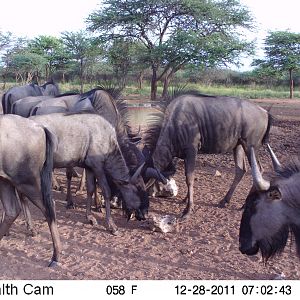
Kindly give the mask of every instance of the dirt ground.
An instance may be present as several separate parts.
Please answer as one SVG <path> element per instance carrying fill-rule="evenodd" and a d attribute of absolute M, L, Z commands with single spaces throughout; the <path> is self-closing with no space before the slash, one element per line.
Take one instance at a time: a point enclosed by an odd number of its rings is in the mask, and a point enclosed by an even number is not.
<path fill-rule="evenodd" d="M 94 212 L 99 224 L 93 227 L 85 221 L 85 195 L 75 197 L 77 206 L 76 210 L 65 210 L 65 193 L 53 192 L 56 203 L 58 224 L 63 248 L 61 263 L 55 268 L 46 267 L 52 255 L 52 245 L 49 230 L 40 212 L 31 205 L 35 226 L 39 233 L 36 237 L 29 237 L 22 216 L 18 218 L 12 228 L 9 236 L 0 241 L 0 279 L 151 279 L 175 279 L 202 280 L 217 279 L 221 280 L 240 279 L 250 280 L 273 279 L 279 274 L 283 273 L 286 279 L 300 279 L 300 261 L 296 258 L 294 242 L 290 242 L 281 256 L 270 261 L 267 266 L 263 265 L 259 256 L 248 257 L 241 254 L 238 249 L 238 235 L 241 216 L 241 208 L 251 184 L 251 176 L 248 172 L 237 189 L 229 206 L 223 209 L 215 207 L 225 194 L 233 178 L 234 166 L 232 155 L 199 155 L 197 160 L 195 194 L 195 212 L 189 220 L 181 224 L 177 232 L 165 234 L 149 230 L 146 223 L 132 220 L 128 223 L 122 215 L 120 210 L 113 210 L 113 217 L 121 232 L 120 236 L 113 236 L 106 231 L 104 221 L 104 214 Z M 271 134 L 270 142 L 279 158 L 283 163 L 299 152 L 300 146 L 300 100 L 291 100 L 270 99 L 254 101 L 263 106 L 269 108 L 276 118 Z M 185 205 L 181 202 L 186 194 L 183 165 L 181 161 L 175 178 L 179 187 L 179 194 L 174 198 L 151 198 L 150 212 L 162 215 L 169 214 L 179 216 Z M 270 160 L 264 148 L 260 152 L 266 172 L 271 172 Z M 60 182 L 65 183 L 65 177 L 63 171 L 58 171 Z M 78 179 L 74 181 L 73 190 L 77 187 Z M 217 169 L 222 176 L 214 176 Z"/>

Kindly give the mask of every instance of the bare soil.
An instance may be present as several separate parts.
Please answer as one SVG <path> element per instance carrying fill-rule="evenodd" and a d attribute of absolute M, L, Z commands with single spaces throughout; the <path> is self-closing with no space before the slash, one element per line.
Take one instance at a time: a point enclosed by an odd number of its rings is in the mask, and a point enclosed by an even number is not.
<path fill-rule="evenodd" d="M 251 176 L 248 171 L 238 187 L 230 204 L 224 209 L 218 208 L 217 204 L 225 194 L 234 176 L 234 164 L 232 155 L 227 155 L 199 155 L 197 159 L 195 193 L 195 211 L 189 220 L 181 224 L 175 233 L 164 233 L 150 231 L 146 222 L 126 221 L 118 209 L 113 210 L 113 217 L 121 232 L 119 236 L 114 236 L 106 232 L 103 213 L 93 212 L 99 224 L 94 227 L 85 221 L 85 195 L 78 195 L 75 199 L 77 206 L 76 210 L 66 210 L 65 205 L 65 193 L 54 191 L 54 199 L 56 200 L 57 216 L 63 251 L 60 264 L 54 268 L 46 267 L 52 255 L 52 245 L 49 231 L 45 221 L 41 214 L 35 207 L 31 207 L 36 228 L 39 233 L 36 237 L 29 237 L 22 214 L 12 227 L 9 236 L 3 238 L 0 243 L 0 279 L 174 279 L 221 279 L 241 279 L 250 280 L 273 279 L 279 274 L 284 274 L 286 279 L 300 279 L 300 262 L 296 255 L 294 242 L 290 241 L 281 256 L 273 259 L 265 267 L 262 263 L 259 255 L 251 257 L 243 256 L 238 249 L 238 240 L 239 226 L 242 213 L 240 209 L 251 185 Z M 270 108 L 276 119 L 272 129 L 270 142 L 283 164 L 300 151 L 300 100 L 267 99 L 254 101 L 266 108 Z M 151 198 L 150 212 L 162 215 L 167 214 L 180 215 L 185 205 L 182 201 L 186 194 L 183 163 L 181 162 L 175 178 L 179 188 L 179 195 L 173 198 Z M 260 152 L 265 170 L 271 172 L 270 160 L 264 148 Z M 65 177 L 63 171 L 56 171 L 61 182 L 65 185 Z M 78 183 L 78 178 L 73 184 L 74 192 Z M 216 170 L 220 172 L 222 176 L 215 176 Z"/>

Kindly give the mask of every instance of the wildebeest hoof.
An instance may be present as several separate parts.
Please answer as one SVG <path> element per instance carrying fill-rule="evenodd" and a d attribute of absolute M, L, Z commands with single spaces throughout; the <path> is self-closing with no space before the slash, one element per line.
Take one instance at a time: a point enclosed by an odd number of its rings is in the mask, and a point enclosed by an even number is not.
<path fill-rule="evenodd" d="M 98 224 L 96 218 L 94 216 L 90 215 L 86 217 L 88 218 L 87 219 L 88 223 L 92 225 L 93 226 L 97 225 Z"/>
<path fill-rule="evenodd" d="M 67 204 L 66 207 L 68 209 L 75 209 L 75 207 L 74 203 L 69 203 L 71 204 Z"/>
<path fill-rule="evenodd" d="M 225 208 L 226 204 L 226 202 L 222 200 L 222 201 L 219 202 L 218 207 L 221 208 Z"/>
<path fill-rule="evenodd" d="M 114 224 L 113 225 L 109 224 L 107 227 L 107 230 L 113 235 L 117 236 L 119 235 L 119 231 L 117 226 Z"/>
<path fill-rule="evenodd" d="M 119 230 L 115 228 L 114 229 L 110 229 L 110 233 L 115 236 L 120 236 L 121 235 Z"/>
<path fill-rule="evenodd" d="M 55 261 L 56 260 L 51 260 L 51 261 L 48 266 L 49 267 L 54 268 L 58 266 L 59 266 L 59 262 Z"/>
<path fill-rule="evenodd" d="M 184 210 L 180 217 L 181 220 L 183 221 L 188 219 L 190 215 L 190 212 L 188 210 Z"/>
<path fill-rule="evenodd" d="M 38 235 L 38 231 L 34 229 L 28 229 L 29 231 L 29 235 L 32 237 L 34 237 Z"/>

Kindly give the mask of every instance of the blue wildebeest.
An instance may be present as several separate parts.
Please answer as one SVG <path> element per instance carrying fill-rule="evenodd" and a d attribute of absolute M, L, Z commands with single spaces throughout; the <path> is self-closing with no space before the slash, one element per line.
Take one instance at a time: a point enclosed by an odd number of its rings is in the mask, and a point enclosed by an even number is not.
<path fill-rule="evenodd" d="M 182 217 L 187 217 L 190 213 L 193 207 L 193 196 L 194 172 L 197 153 L 225 153 L 233 151 L 236 168 L 233 182 L 223 200 L 219 203 L 219 207 L 223 207 L 229 202 L 236 187 L 242 178 L 246 171 L 246 165 L 245 157 L 249 155 L 247 149 L 248 145 L 253 145 L 257 150 L 264 143 L 268 136 L 271 124 L 271 116 L 267 111 L 256 105 L 250 102 L 235 98 L 227 97 L 218 97 L 203 95 L 196 92 L 186 92 L 186 93 L 175 97 L 166 108 L 161 126 L 154 127 L 155 130 L 150 129 L 150 136 L 157 134 L 158 138 L 155 145 L 152 145 L 152 158 L 154 166 L 162 173 L 172 165 L 172 160 L 175 156 L 184 160 L 185 168 L 186 183 L 188 188 L 187 197 L 187 205 L 182 214 Z"/>
<path fill-rule="evenodd" d="M 106 90 L 103 88 L 97 88 L 80 95 L 66 96 L 49 99 L 40 103 L 31 109 L 31 115 L 42 115 L 57 112 L 68 112 L 77 113 L 90 111 L 91 112 L 96 112 L 109 122 L 114 127 L 116 131 L 119 144 L 127 165 L 131 173 L 134 173 L 137 168 L 145 161 L 143 155 L 134 143 L 140 138 L 132 133 L 129 123 L 128 110 L 124 101 L 118 98 L 120 91 L 116 89 L 114 90 Z M 68 170 L 67 173 L 68 185 L 67 202 L 69 207 L 74 207 L 70 191 L 70 185 L 73 171 Z M 157 174 L 148 168 L 145 172 L 149 177 L 152 174 L 156 175 Z"/>
<path fill-rule="evenodd" d="M 239 249 L 243 254 L 254 255 L 260 250 L 264 262 L 277 254 L 281 253 L 286 245 L 290 231 L 294 235 L 297 249 L 297 254 L 300 259 L 300 161 L 296 160 L 285 167 L 281 166 L 273 152 L 269 148 L 276 173 L 270 181 L 264 179 L 259 169 L 256 159 L 254 149 L 251 147 L 251 165 L 254 187 L 247 197 L 240 225 L 239 242 L 240 244 Z"/>
<path fill-rule="evenodd" d="M 41 126 L 30 120 L 14 115 L 0 115 L 0 196 L 4 210 L 4 217 L 0 227 L 0 240 L 7 233 L 10 227 L 18 216 L 21 210 L 16 191 L 18 192 L 22 203 L 25 195 L 35 205 L 41 210 L 47 221 L 51 233 L 54 251 L 50 265 L 52 265 L 59 261 L 60 251 L 60 242 L 56 224 L 55 207 L 51 191 L 51 177 L 53 165 L 53 153 L 57 144 L 57 140 L 49 130 Z"/>
<path fill-rule="evenodd" d="M 12 113 L 25 117 L 28 117 L 32 115 L 41 115 L 53 113 L 72 112 L 95 111 L 95 107 L 100 114 L 106 119 L 115 127 L 119 119 L 118 110 L 114 107 L 114 103 L 109 98 L 109 94 L 102 88 L 97 88 L 82 94 L 74 94 L 68 93 L 59 95 L 54 97 L 52 96 L 31 96 L 20 99 L 13 104 L 12 109 Z M 67 194 L 67 199 L 68 207 L 74 207 L 70 190 L 70 188 L 72 175 L 74 172 L 72 168 L 67 170 L 68 185 Z M 58 184 L 54 177 L 55 186 L 59 188 Z M 83 189 L 83 185 L 81 183 L 81 190 Z"/>
<path fill-rule="evenodd" d="M 12 107 L 13 103 L 20 99 L 30 96 L 53 96 L 53 97 L 59 94 L 59 88 L 57 84 L 52 81 L 50 81 L 41 86 L 40 86 L 36 84 L 32 84 L 21 86 L 17 86 L 13 87 L 6 91 L 6 92 L 2 97 L 2 101 L 3 113 L 5 114 L 12 113 Z"/>
<path fill-rule="evenodd" d="M 144 191 L 144 187 L 137 181 L 143 165 L 139 166 L 134 174 L 131 176 L 127 165 L 120 148 L 114 128 L 102 117 L 96 114 L 81 113 L 68 115 L 60 114 L 52 114 L 29 117 L 34 121 L 52 130 L 58 139 L 58 147 L 54 154 L 54 168 L 69 168 L 78 166 L 87 169 L 88 203 L 92 202 L 89 199 L 93 193 L 95 188 L 95 177 L 101 189 L 105 200 L 106 216 L 106 222 L 109 230 L 113 233 L 117 233 L 117 228 L 110 216 L 110 209 L 111 189 L 108 181 L 112 181 L 121 192 L 123 201 L 123 207 L 129 219 L 133 212 L 138 220 L 144 219 L 148 209 L 148 196 Z M 86 213 L 89 220 L 90 208 Z"/>

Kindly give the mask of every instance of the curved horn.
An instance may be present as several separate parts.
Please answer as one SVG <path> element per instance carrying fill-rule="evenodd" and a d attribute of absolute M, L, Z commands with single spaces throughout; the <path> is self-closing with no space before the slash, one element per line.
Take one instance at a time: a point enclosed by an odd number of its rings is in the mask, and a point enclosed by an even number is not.
<path fill-rule="evenodd" d="M 267 147 L 271 157 L 273 165 L 274 170 L 278 173 L 282 168 L 282 167 L 279 161 L 269 144 L 267 144 Z"/>
<path fill-rule="evenodd" d="M 268 190 L 270 186 L 270 182 L 266 180 L 263 178 L 258 166 L 255 154 L 254 148 L 251 145 L 251 150 L 250 148 L 251 154 L 251 169 L 253 180 L 254 186 L 260 191 L 264 191 Z"/>
<path fill-rule="evenodd" d="M 138 168 L 133 175 L 130 180 L 131 182 L 135 182 L 140 174 L 142 170 L 143 166 L 144 168 L 145 162 L 141 164 Z"/>
<path fill-rule="evenodd" d="M 161 174 L 158 170 L 154 168 L 148 167 L 145 172 L 145 176 L 148 178 L 152 178 L 157 180 L 163 183 L 164 184 L 168 183 L 167 182 L 167 180 L 164 175 Z"/>

